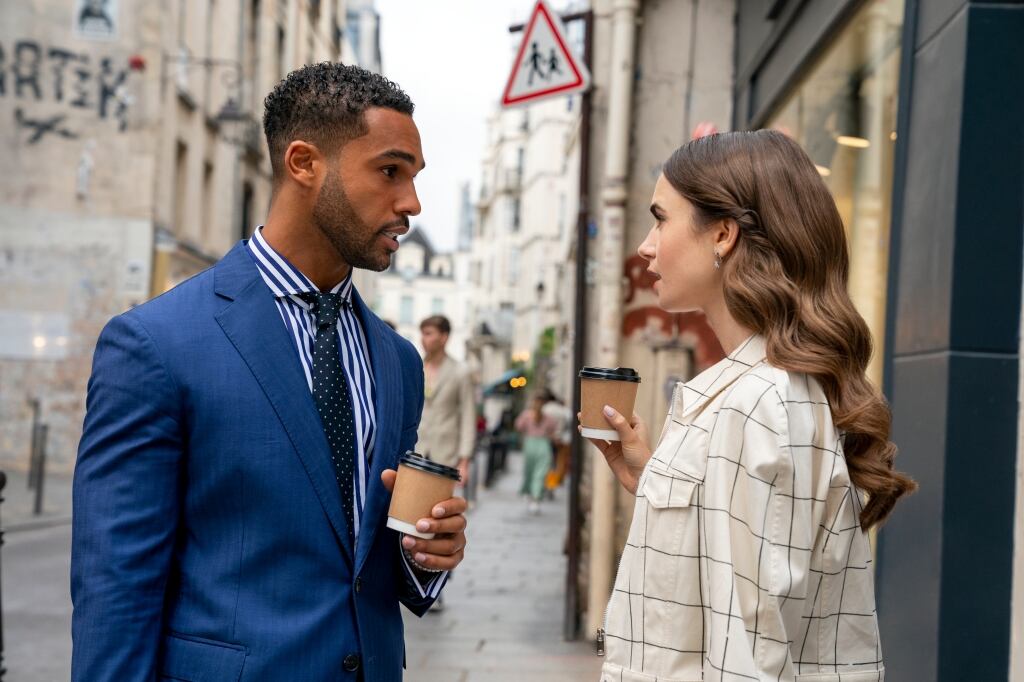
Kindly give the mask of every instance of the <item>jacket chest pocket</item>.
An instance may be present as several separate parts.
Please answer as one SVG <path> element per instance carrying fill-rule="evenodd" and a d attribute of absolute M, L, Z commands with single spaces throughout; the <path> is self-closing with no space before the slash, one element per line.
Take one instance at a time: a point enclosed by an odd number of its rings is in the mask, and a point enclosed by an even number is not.
<path fill-rule="evenodd" d="M 689 580 L 686 576 L 697 577 L 700 550 L 698 526 L 702 485 L 700 481 L 656 466 L 647 468 L 639 493 L 646 501 L 642 522 L 643 538 L 640 544 L 642 554 L 643 594 L 668 603 L 679 602 L 678 588 Z"/>
<path fill-rule="evenodd" d="M 677 422 L 670 414 L 657 447 L 652 455 L 651 468 L 660 469 L 667 474 L 688 478 L 700 482 L 704 481 L 708 463 L 709 433 L 705 425 L 695 422 Z"/>

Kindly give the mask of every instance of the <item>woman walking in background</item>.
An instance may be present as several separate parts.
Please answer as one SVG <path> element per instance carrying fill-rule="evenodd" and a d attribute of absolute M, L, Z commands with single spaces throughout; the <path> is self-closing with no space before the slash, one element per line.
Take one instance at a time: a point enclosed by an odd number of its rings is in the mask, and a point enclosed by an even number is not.
<path fill-rule="evenodd" d="M 546 476 L 552 464 L 553 457 L 551 439 L 557 434 L 557 421 L 543 414 L 544 396 L 537 395 L 532 398 L 531 406 L 522 412 L 516 420 L 515 428 L 522 436 L 522 448 L 524 456 L 523 482 L 519 493 L 528 495 L 530 499 L 529 508 L 531 513 L 537 514 L 540 510 L 540 502 L 544 493 Z"/>
<path fill-rule="evenodd" d="M 871 352 L 870 332 L 847 294 L 848 259 L 846 235 L 834 201 L 810 159 L 794 141 L 773 130 L 712 135 L 688 143 L 670 156 L 656 185 L 651 206 L 655 224 L 637 252 L 648 261 L 660 307 L 671 312 L 701 310 L 729 357 L 674 391 L 670 414 L 655 451 L 650 452 L 645 424 L 604 408 L 621 442 L 594 441 L 622 485 L 637 496 L 632 523 L 599 641 L 608 647 L 602 679 L 618 682 L 756 680 L 823 682 L 882 682 L 884 673 L 876 616 L 868 529 L 885 521 L 897 500 L 916 485 L 892 468 L 896 447 L 889 440 L 891 416 L 883 397 L 864 375 Z"/>

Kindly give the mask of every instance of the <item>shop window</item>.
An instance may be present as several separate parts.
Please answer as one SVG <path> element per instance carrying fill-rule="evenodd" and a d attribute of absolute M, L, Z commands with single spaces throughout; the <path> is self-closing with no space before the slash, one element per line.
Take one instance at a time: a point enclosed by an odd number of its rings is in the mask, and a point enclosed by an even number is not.
<path fill-rule="evenodd" d="M 805 148 L 834 197 L 847 233 L 851 259 L 849 290 L 857 309 L 866 320 L 873 337 L 875 352 L 867 373 L 876 384 L 881 385 L 889 252 L 889 241 L 898 97 L 899 72 L 904 0 L 876 0 L 867 4 L 854 16 L 766 124 L 791 136 Z"/>

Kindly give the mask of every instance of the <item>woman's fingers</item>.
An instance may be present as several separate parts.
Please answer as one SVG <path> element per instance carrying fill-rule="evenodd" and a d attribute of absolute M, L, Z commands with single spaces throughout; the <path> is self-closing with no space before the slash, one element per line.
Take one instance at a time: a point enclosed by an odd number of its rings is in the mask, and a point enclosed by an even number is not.
<path fill-rule="evenodd" d="M 635 432 L 632 426 L 620 413 L 610 406 L 606 405 L 603 409 L 603 413 L 605 418 L 608 422 L 617 432 L 622 442 L 631 441 L 635 436 Z"/>
<path fill-rule="evenodd" d="M 649 442 L 647 424 L 635 412 L 630 420 L 630 424 L 633 428 L 641 441 L 645 443 Z"/>

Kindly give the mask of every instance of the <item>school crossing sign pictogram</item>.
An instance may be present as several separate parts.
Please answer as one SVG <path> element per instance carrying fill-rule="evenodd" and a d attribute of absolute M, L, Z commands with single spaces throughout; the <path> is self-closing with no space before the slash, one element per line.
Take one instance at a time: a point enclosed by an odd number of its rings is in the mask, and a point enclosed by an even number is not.
<path fill-rule="evenodd" d="M 590 75 L 585 66 L 571 51 L 559 16 L 553 12 L 545 0 L 537 0 L 523 34 L 523 40 L 518 50 L 502 99 L 502 104 L 507 107 L 531 103 L 547 97 L 567 95 L 586 90 L 590 83 Z"/>

